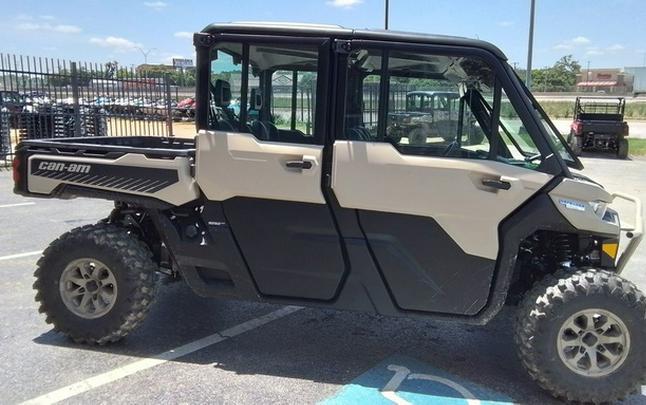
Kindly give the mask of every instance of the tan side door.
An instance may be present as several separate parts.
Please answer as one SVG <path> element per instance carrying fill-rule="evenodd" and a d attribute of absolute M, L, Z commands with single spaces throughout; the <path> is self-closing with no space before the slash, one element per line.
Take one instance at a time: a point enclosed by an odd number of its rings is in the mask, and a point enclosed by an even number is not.
<path fill-rule="evenodd" d="M 497 162 L 465 159 L 457 159 L 404 155 L 388 143 L 347 141 L 337 140 L 334 144 L 334 163 L 332 187 L 342 207 L 349 208 L 432 218 L 465 254 L 495 260 L 498 253 L 498 224 L 550 180 L 550 175 Z M 485 186 L 482 181 L 497 179 L 510 183 L 510 189 L 503 190 Z"/>
<path fill-rule="evenodd" d="M 208 203 L 220 207 L 227 222 L 209 224 L 215 232 L 222 225 L 231 230 L 259 293 L 264 296 L 330 300 L 336 295 L 346 270 L 339 234 L 321 188 L 323 152 L 322 127 L 314 124 L 323 121 L 314 118 L 324 115 L 322 110 L 309 107 L 321 104 L 327 91 L 325 82 L 316 79 L 327 75 L 326 67 L 318 60 L 330 50 L 326 41 L 312 38 L 275 41 L 267 35 L 260 43 L 243 41 L 218 43 L 213 50 L 211 96 L 213 107 L 209 113 L 213 130 L 201 131 L 197 137 L 196 180 Z M 307 92 L 312 98 L 302 105 L 308 111 L 296 110 L 296 96 Z M 240 94 L 240 100 L 235 100 L 235 94 Z M 231 108 L 238 101 L 238 109 Z"/>
<path fill-rule="evenodd" d="M 510 107 L 505 111 L 507 130 L 517 139 L 491 142 L 497 129 L 492 130 L 493 115 L 485 99 L 494 97 L 494 86 L 498 91 L 503 87 L 492 79 L 497 61 L 482 52 L 455 50 L 417 50 L 405 51 L 390 44 L 357 46 L 344 62 L 347 66 L 344 131 L 333 144 L 332 188 L 341 207 L 356 210 L 359 222 L 379 269 L 397 305 L 404 310 L 435 312 L 462 315 L 475 315 L 488 303 L 499 249 L 499 224 L 551 179 L 551 175 L 538 171 L 529 158 L 532 154 L 512 153 L 514 142 L 532 142 L 522 122 Z M 453 94 L 460 104 L 458 118 L 431 114 L 421 117 L 405 111 L 405 97 L 413 92 L 435 94 L 434 87 L 444 94 Z M 371 100 L 380 99 L 378 110 Z M 499 146 L 500 158 L 493 156 Z M 374 111 L 365 111 L 370 104 Z"/>

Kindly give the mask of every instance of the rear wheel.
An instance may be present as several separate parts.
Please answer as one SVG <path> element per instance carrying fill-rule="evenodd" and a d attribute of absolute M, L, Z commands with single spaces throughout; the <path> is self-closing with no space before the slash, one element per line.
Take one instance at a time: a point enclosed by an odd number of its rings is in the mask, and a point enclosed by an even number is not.
<path fill-rule="evenodd" d="M 629 149 L 629 145 L 628 140 L 624 138 L 621 138 L 617 140 L 617 157 L 620 159 L 626 159 L 628 156 Z"/>
<path fill-rule="evenodd" d="M 644 318 L 646 311 L 646 299 L 633 284 L 610 272 L 598 270 L 585 270 L 573 274 L 563 273 L 554 277 L 550 276 L 535 286 L 527 295 L 519 307 L 515 329 L 515 337 L 520 358 L 532 378 L 556 397 L 571 401 L 599 403 L 616 401 L 639 389 L 646 372 L 646 325 Z"/>
<path fill-rule="evenodd" d="M 568 139 L 569 141 L 569 145 L 572 151 L 575 155 L 576 156 L 580 156 L 582 153 L 582 139 L 580 136 L 576 136 L 574 133 L 570 133 L 570 135 Z"/>
<path fill-rule="evenodd" d="M 39 261 L 34 286 L 37 292 L 36 299 L 40 304 L 39 312 L 46 314 L 46 322 L 52 324 L 56 330 L 78 342 L 103 344 L 119 340 L 135 328 L 144 318 L 153 300 L 155 272 L 158 268 L 152 260 L 150 250 L 139 240 L 125 229 L 109 224 L 95 224 L 74 229 L 50 244 Z"/>

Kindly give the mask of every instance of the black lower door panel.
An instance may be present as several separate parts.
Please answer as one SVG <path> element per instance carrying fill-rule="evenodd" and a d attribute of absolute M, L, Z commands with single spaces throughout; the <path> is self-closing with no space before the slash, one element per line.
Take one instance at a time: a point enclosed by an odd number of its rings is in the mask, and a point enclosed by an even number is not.
<path fill-rule="evenodd" d="M 487 303 L 496 261 L 467 254 L 458 246 L 436 221 L 427 217 L 371 211 L 358 211 L 359 220 L 377 264 L 396 303 L 400 309 L 461 315 L 476 315 Z"/>
<path fill-rule="evenodd" d="M 262 199 L 237 197 L 223 202 L 224 212 L 253 278 L 260 292 L 265 295 L 321 300 L 330 300 L 335 296 L 346 271 L 340 239 L 329 209 L 327 205 Z"/>

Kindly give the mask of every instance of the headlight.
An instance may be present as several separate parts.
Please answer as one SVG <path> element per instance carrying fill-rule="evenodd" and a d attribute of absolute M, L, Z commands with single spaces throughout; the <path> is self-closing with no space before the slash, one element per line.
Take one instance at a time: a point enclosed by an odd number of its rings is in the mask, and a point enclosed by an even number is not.
<path fill-rule="evenodd" d="M 596 215 L 597 215 L 601 218 L 603 218 L 606 212 L 607 207 L 607 203 L 602 201 L 591 201 L 590 204 L 592 208 Z"/>

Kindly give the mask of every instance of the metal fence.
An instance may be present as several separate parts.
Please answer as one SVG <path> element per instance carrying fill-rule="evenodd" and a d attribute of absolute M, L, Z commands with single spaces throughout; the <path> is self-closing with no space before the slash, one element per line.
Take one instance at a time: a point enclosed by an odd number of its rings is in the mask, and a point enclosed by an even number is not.
<path fill-rule="evenodd" d="M 10 162 L 15 147 L 20 141 L 28 139 L 92 136 L 116 136 L 133 135 L 172 136 L 172 115 L 174 102 L 171 98 L 171 86 L 167 77 L 149 77 L 144 74 L 138 74 L 134 69 L 120 68 L 114 63 L 103 65 L 47 58 L 27 57 L 0 53 L 0 165 Z"/>

